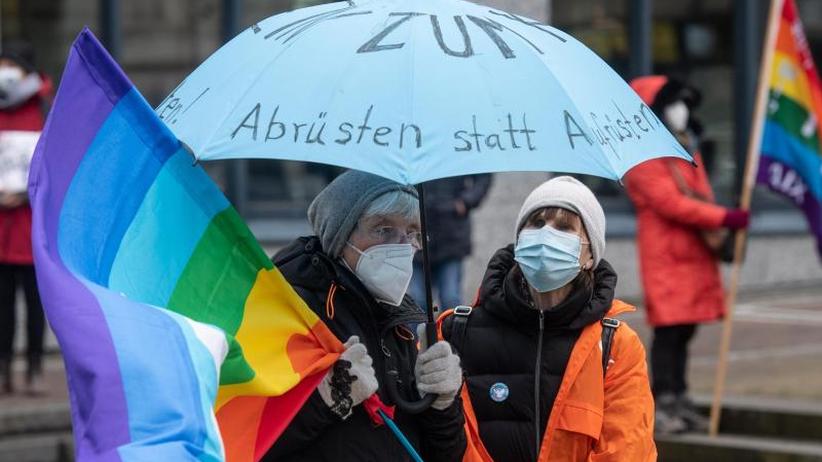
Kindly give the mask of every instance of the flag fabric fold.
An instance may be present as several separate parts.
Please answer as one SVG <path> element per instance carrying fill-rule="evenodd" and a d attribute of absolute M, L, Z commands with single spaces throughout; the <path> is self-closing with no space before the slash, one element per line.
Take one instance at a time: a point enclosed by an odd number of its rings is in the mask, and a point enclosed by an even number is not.
<path fill-rule="evenodd" d="M 59 90 L 31 166 L 29 190 L 33 211 L 33 244 L 39 285 L 47 317 L 58 339 L 65 361 L 78 461 L 147 460 L 249 461 L 258 459 L 276 439 L 342 351 L 342 345 L 282 277 L 233 208 L 184 147 L 166 127 L 91 33 L 85 29 L 73 43 Z"/>
<path fill-rule="evenodd" d="M 819 134 L 822 123 L 822 86 L 803 29 L 794 0 L 784 0 L 779 21 L 771 68 L 767 77 L 769 95 L 765 117 L 757 182 L 766 185 L 772 190 L 785 196 L 805 212 L 811 232 L 817 237 L 817 248 L 822 256 L 822 147 Z"/>

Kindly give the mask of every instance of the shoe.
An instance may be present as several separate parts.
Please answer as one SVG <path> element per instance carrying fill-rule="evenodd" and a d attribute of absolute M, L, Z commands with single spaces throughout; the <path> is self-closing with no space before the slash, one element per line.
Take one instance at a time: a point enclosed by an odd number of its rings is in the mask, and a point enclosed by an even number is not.
<path fill-rule="evenodd" d="M 31 396 L 43 396 L 47 394 L 47 389 L 45 381 L 42 372 L 37 372 L 39 373 L 34 373 L 27 376 L 25 393 Z"/>
<path fill-rule="evenodd" d="M 676 414 L 688 425 L 688 431 L 707 433 L 709 429 L 710 423 L 709 418 L 700 412 L 687 395 L 683 393 L 676 396 Z"/>
<path fill-rule="evenodd" d="M 12 360 L 3 358 L 5 359 L 0 359 L 0 395 L 12 394 L 14 392 L 12 372 Z"/>
<path fill-rule="evenodd" d="M 42 362 L 40 356 L 33 356 L 29 358 L 26 376 L 26 394 L 33 396 L 41 396 L 46 394 L 47 390 L 42 370 Z"/>
<path fill-rule="evenodd" d="M 683 418 L 677 414 L 677 405 L 676 396 L 672 394 L 666 393 L 656 397 L 655 402 L 655 420 L 654 433 L 657 435 L 670 435 L 682 433 L 688 431 L 688 425 Z"/>

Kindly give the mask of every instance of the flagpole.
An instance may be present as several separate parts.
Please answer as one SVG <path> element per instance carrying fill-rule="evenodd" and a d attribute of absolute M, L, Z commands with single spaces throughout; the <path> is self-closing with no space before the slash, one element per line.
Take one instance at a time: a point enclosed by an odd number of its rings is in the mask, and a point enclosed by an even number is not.
<path fill-rule="evenodd" d="M 756 96 L 743 180 L 743 187 L 740 199 L 740 209 L 749 210 L 757 173 L 765 112 L 767 106 L 769 81 L 777 35 L 782 14 L 782 6 L 785 0 L 771 0 L 767 30 L 767 34 L 764 41 Z M 733 318 L 742 264 L 742 255 L 744 251 L 747 234 L 746 230 L 736 231 L 734 245 L 734 258 L 726 300 L 726 312 L 723 324 L 710 418 L 709 436 L 714 437 L 718 434 L 721 411 L 721 402 L 724 389 L 733 323 Z"/>

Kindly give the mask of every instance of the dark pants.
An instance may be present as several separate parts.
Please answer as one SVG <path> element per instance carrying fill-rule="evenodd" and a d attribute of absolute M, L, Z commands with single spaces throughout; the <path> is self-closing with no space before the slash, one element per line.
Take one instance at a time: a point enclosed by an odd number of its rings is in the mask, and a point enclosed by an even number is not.
<path fill-rule="evenodd" d="M 27 353 L 30 365 L 38 368 L 42 357 L 45 320 L 35 277 L 35 271 L 33 265 L 0 264 L 0 359 L 8 360 L 12 357 L 16 324 L 16 310 L 15 304 L 17 287 L 22 286 L 26 301 L 27 313 L 26 325 Z"/>
<path fill-rule="evenodd" d="M 655 328 L 651 349 L 652 388 L 655 396 L 659 396 L 666 393 L 681 394 L 687 392 L 687 383 L 686 379 L 687 369 L 688 345 L 697 330 L 697 324 L 684 324 Z"/>
<path fill-rule="evenodd" d="M 432 277 L 432 289 L 434 296 L 438 296 L 439 304 L 434 303 L 442 310 L 450 309 L 463 303 L 461 295 L 462 275 L 462 259 L 448 259 L 433 265 L 431 269 Z M 413 276 L 408 291 L 418 304 L 424 307 L 426 302 L 423 268 L 421 263 L 415 262 Z"/>

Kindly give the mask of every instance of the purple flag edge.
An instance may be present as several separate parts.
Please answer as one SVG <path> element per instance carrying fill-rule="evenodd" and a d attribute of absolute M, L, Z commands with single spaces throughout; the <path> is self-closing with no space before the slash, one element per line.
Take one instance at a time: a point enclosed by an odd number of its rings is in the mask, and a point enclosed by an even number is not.
<path fill-rule="evenodd" d="M 67 376 L 77 459 L 82 460 L 121 460 L 116 448 L 130 441 L 127 406 L 117 357 L 104 315 L 97 299 L 77 277 L 66 268 L 60 256 L 57 241 L 60 215 L 68 188 L 77 169 L 94 138 L 116 104 L 133 86 L 92 33 L 86 27 L 73 43 L 57 95 L 32 161 L 29 183 L 29 191 L 33 212 L 32 238 L 38 282 L 47 316 L 58 338 L 63 354 Z"/>
<path fill-rule="evenodd" d="M 792 201 L 796 206 L 802 210 L 808 221 L 809 228 L 816 239 L 816 245 L 818 254 L 822 259 L 822 205 L 808 188 L 804 193 L 803 198 L 801 203 L 773 187 L 770 182 L 769 171 L 772 165 L 777 164 L 782 166 L 784 170 L 793 169 L 779 161 L 772 158 L 763 153 L 760 158 L 757 176 L 757 183 L 766 186 L 769 190 L 786 197 Z"/>

